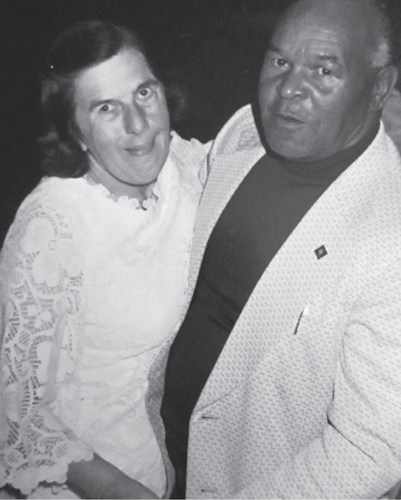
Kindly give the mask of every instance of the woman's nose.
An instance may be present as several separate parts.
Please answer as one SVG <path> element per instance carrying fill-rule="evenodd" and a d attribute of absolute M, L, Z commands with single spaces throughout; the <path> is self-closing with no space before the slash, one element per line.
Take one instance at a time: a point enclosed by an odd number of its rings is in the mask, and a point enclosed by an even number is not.
<path fill-rule="evenodd" d="M 126 108 L 124 115 L 124 122 L 125 132 L 129 134 L 139 134 L 148 128 L 149 126 L 145 110 L 144 110 L 137 104 L 133 102 L 133 105 Z"/>
<path fill-rule="evenodd" d="M 278 86 L 278 91 L 280 95 L 283 99 L 291 99 L 297 97 L 304 98 L 307 94 L 307 90 L 304 78 L 302 74 L 298 71 L 291 69 L 283 75 L 281 80 Z"/>

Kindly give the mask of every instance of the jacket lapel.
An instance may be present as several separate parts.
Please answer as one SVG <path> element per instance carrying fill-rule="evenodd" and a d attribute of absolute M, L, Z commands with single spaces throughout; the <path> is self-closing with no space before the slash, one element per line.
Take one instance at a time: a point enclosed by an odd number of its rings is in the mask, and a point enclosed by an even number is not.
<path fill-rule="evenodd" d="M 305 309 L 322 295 L 323 291 L 338 278 L 353 249 L 353 228 L 362 222 L 368 212 L 369 202 L 378 183 L 383 181 L 384 172 L 379 156 L 368 150 L 364 155 L 364 163 L 359 159 L 340 176 L 326 191 L 308 212 L 275 256 L 256 286 L 238 320 L 211 374 L 198 402 L 195 412 L 203 409 L 235 389 L 262 358 L 274 354 L 275 344 L 285 335 L 293 335 Z M 218 215 L 211 225 L 213 227 Z M 365 155 L 369 157 L 367 163 Z"/>
<path fill-rule="evenodd" d="M 226 155 L 220 158 L 218 168 L 213 168 L 210 173 L 198 211 L 195 228 L 190 267 L 190 279 L 188 289 L 186 294 L 188 298 L 192 296 L 204 252 L 206 246 L 210 235 L 219 217 L 238 186 L 258 160 L 262 157 L 265 152 L 261 146 L 250 150 L 245 150 L 234 154 Z"/>

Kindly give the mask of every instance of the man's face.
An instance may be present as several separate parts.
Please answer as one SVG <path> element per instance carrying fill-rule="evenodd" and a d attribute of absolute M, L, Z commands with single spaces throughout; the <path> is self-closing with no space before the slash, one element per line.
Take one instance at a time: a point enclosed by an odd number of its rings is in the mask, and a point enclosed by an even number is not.
<path fill-rule="evenodd" d="M 285 17 L 278 27 L 266 53 L 259 86 L 259 103 L 264 134 L 269 146 L 281 156 L 296 161 L 313 161 L 327 157 L 356 143 L 373 129 L 378 119 L 369 109 L 372 98 L 375 81 L 375 71 L 371 66 L 372 43 L 369 39 L 366 27 L 368 23 L 355 15 L 356 9 L 341 9 L 339 3 L 322 0 L 301 0 Z"/>

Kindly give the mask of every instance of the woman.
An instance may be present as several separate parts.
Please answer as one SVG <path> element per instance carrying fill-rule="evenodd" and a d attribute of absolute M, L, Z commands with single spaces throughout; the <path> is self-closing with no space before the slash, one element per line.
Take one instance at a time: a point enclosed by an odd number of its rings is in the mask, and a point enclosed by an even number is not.
<path fill-rule="evenodd" d="M 189 143 L 170 131 L 169 115 L 164 87 L 145 55 L 141 42 L 130 31 L 105 22 L 85 22 L 73 27 L 58 38 L 50 52 L 48 68 L 43 80 L 43 107 L 53 127 L 42 141 L 44 166 L 49 174 L 23 202 L 4 244 L 0 264 L 0 285 L 2 338 L 0 395 L 0 487 L 7 484 L 32 497 L 93 498 L 152 498 L 164 495 L 166 484 L 161 455 L 147 417 L 144 401 L 149 367 L 162 346 L 172 334 L 179 318 L 187 277 L 187 267 L 194 219 L 202 185 L 199 179 L 208 147 L 193 141 Z"/>

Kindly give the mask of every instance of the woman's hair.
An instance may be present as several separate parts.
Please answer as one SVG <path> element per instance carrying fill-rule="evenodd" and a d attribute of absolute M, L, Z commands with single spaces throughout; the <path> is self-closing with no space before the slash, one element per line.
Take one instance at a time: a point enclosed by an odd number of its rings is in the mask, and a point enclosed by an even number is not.
<path fill-rule="evenodd" d="M 63 32 L 56 40 L 48 53 L 44 70 L 42 76 L 42 105 L 47 133 L 39 141 L 42 167 L 48 175 L 63 177 L 80 177 L 88 171 L 89 166 L 86 153 L 82 150 L 78 141 L 79 133 L 75 121 L 75 81 L 82 72 L 109 59 L 124 50 L 133 48 L 141 52 L 145 57 L 152 72 L 166 87 L 166 96 L 168 104 L 178 109 L 184 105 L 184 98 L 174 87 L 170 93 L 167 81 L 150 62 L 142 42 L 132 30 L 103 21 L 85 21 L 77 24 Z"/>

